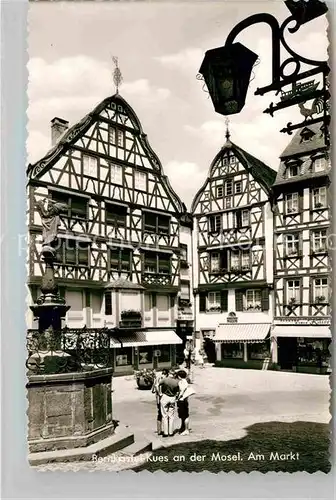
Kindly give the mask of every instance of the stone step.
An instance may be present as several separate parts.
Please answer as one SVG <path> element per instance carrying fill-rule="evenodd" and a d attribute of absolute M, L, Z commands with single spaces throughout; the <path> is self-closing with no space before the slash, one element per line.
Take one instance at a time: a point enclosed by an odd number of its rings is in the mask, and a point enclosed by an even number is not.
<path fill-rule="evenodd" d="M 28 455 L 28 460 L 31 466 L 35 466 L 48 463 L 78 461 L 89 461 L 97 459 L 99 457 L 103 457 L 126 448 L 134 443 L 134 435 L 127 427 L 118 426 L 113 435 L 110 436 L 86 447 L 57 450 L 53 451 L 32 453 Z"/>
<path fill-rule="evenodd" d="M 121 450 L 123 454 L 127 455 L 136 456 L 147 452 L 152 451 L 152 442 L 149 441 L 144 439 L 136 439 L 135 442 L 126 447 Z"/>

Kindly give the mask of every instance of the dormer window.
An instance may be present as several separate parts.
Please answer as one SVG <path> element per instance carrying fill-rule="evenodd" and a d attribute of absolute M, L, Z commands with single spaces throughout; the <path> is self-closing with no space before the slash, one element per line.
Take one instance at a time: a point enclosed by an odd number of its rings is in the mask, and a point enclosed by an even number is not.
<path fill-rule="evenodd" d="M 311 141 L 314 136 L 315 135 L 313 131 L 308 128 L 304 128 L 301 133 L 301 143 L 303 142 L 307 142 Z"/>
<path fill-rule="evenodd" d="M 295 162 L 287 165 L 285 175 L 287 179 L 297 176 L 300 174 L 300 164 L 297 162 Z"/>
<path fill-rule="evenodd" d="M 323 156 L 319 157 L 318 157 L 313 160 L 313 172 L 320 172 L 325 170 L 326 168 L 326 158 Z"/>

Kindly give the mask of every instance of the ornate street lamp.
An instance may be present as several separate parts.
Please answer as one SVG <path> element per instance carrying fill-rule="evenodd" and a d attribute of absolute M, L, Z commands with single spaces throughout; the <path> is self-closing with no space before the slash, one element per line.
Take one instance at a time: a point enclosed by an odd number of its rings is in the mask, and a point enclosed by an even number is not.
<path fill-rule="evenodd" d="M 207 51 L 201 67 L 199 71 L 203 76 L 210 93 L 211 98 L 216 112 L 225 115 L 234 114 L 240 112 L 244 105 L 249 84 L 252 68 L 258 57 L 258 56 L 240 43 L 234 43 L 234 44 Z"/>
<path fill-rule="evenodd" d="M 298 55 L 290 47 L 285 39 L 285 31 L 287 27 L 290 33 L 295 33 L 304 24 L 326 13 L 328 9 L 325 3 L 317 0 L 300 1 L 286 0 L 285 3 L 292 15 L 285 20 L 280 27 L 275 17 L 267 13 L 262 13 L 253 15 L 244 20 L 234 27 L 228 36 L 224 46 L 207 51 L 199 71 L 199 78 L 204 79 L 216 111 L 221 114 L 226 115 L 239 113 L 244 106 L 252 69 L 258 56 L 241 44 L 233 42 L 238 34 L 246 28 L 259 23 L 266 23 L 271 27 L 272 41 L 272 80 L 270 84 L 255 91 L 255 95 L 262 95 L 271 91 L 276 91 L 276 95 L 280 93 L 280 102 L 270 105 L 264 112 L 273 116 L 274 112 L 295 105 L 300 105 L 300 111 L 306 119 L 302 122 L 297 124 L 288 123 L 281 131 L 291 134 L 293 130 L 303 127 L 309 117 L 310 124 L 322 122 L 326 144 L 329 144 L 329 131 L 328 127 L 330 122 L 329 107 L 330 96 L 327 79 L 330 69 L 326 61 L 317 61 Z M 286 60 L 281 61 L 281 46 L 288 52 Z M 313 99 L 312 108 L 304 108 L 303 103 Z M 313 76 L 319 76 L 321 81 L 305 80 Z M 314 114 L 324 113 L 322 117 L 313 118 Z M 292 23 L 296 23 L 293 27 L 288 27 Z M 287 70 L 292 64 L 292 71 Z M 318 88 L 321 82 L 322 88 Z"/>

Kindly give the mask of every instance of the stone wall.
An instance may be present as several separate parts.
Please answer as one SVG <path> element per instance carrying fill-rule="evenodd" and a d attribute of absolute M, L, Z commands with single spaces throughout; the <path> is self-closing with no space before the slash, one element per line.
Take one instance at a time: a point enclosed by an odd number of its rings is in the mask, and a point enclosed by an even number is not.
<path fill-rule="evenodd" d="M 28 397 L 28 440 L 30 452 L 47 451 L 80 447 L 86 446 L 109 436 L 115 431 L 112 418 L 112 368 L 93 371 L 78 373 L 43 375 L 35 375 L 29 376 L 27 385 Z"/>

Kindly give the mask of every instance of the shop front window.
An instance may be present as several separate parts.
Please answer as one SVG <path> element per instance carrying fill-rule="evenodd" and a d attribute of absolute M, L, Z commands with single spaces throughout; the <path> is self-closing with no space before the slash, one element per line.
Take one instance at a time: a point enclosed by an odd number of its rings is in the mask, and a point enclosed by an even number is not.
<path fill-rule="evenodd" d="M 223 343 L 221 347 L 222 351 L 222 358 L 225 359 L 243 359 L 243 344 L 241 343 Z"/>
<path fill-rule="evenodd" d="M 254 343 L 248 344 L 248 359 L 253 360 L 261 359 L 270 358 L 271 354 L 270 353 L 270 344 L 269 340 L 261 343 Z"/>
<path fill-rule="evenodd" d="M 162 363 L 169 363 L 171 359 L 170 352 L 170 345 L 161 345 L 156 348 L 159 353 L 158 360 L 159 364 Z"/>
<path fill-rule="evenodd" d="M 149 347 L 140 347 L 139 350 L 139 364 L 145 364 L 152 363 L 153 359 L 153 350 L 152 346 L 147 346 Z"/>
<path fill-rule="evenodd" d="M 129 348 L 125 348 L 117 349 L 116 352 L 116 367 L 121 366 L 128 366 L 132 365 L 132 349 L 130 346 Z"/>
<path fill-rule="evenodd" d="M 302 366 L 312 366 L 321 367 L 328 366 L 330 358 L 330 353 L 328 348 L 330 343 L 329 339 L 320 339 L 298 338 L 298 364 Z"/>

